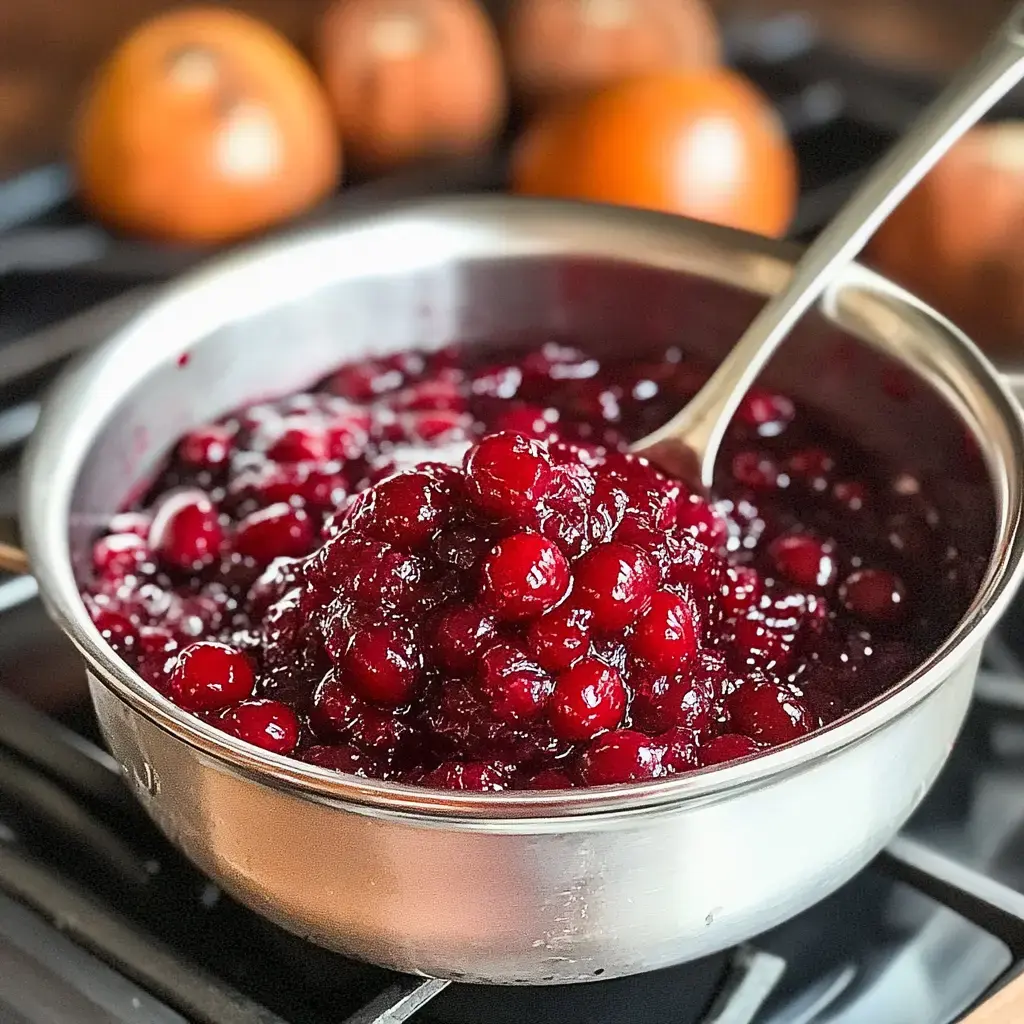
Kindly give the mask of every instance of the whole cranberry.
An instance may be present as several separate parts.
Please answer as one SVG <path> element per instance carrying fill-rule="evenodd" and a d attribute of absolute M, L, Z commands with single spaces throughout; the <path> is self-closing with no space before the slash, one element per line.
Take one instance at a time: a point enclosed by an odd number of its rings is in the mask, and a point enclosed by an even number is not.
<path fill-rule="evenodd" d="M 632 654 L 657 672 L 672 673 L 677 671 L 695 655 L 697 647 L 697 639 L 692 612 L 686 602 L 676 595 L 668 591 L 658 591 L 652 596 L 650 606 L 637 623 L 629 645 Z"/>
<path fill-rule="evenodd" d="M 555 427 L 559 418 L 558 410 L 525 403 L 510 403 L 496 418 L 493 425 L 495 432 L 512 433 L 541 440 L 549 439 L 555 436 Z"/>
<path fill-rule="evenodd" d="M 330 448 L 328 438 L 323 423 L 313 417 L 296 415 L 284 418 L 277 426 L 266 448 L 266 457 L 273 461 L 284 464 L 290 464 L 307 462 L 320 463 L 327 461 L 330 457 Z"/>
<path fill-rule="evenodd" d="M 714 548 L 721 546 L 727 540 L 729 533 L 728 521 L 718 510 L 696 495 L 679 501 L 676 512 L 676 522 L 680 528 L 708 546 Z"/>
<path fill-rule="evenodd" d="M 752 451 L 741 451 L 733 457 L 731 468 L 732 476 L 738 483 L 755 491 L 770 491 L 775 489 L 779 479 L 779 466 L 769 454 Z"/>
<path fill-rule="evenodd" d="M 451 498 L 428 473 L 420 472 L 407 472 L 397 474 L 381 481 L 360 495 L 349 512 L 346 521 L 348 527 L 366 535 L 406 548 L 418 547 L 427 541 L 448 517 L 451 507 Z"/>
<path fill-rule="evenodd" d="M 587 657 L 581 660 L 558 676 L 548 714 L 551 726 L 556 736 L 571 742 L 590 740 L 598 734 L 618 727 L 621 723 L 626 709 L 627 693 L 619 673 L 613 668 L 596 659 Z"/>
<path fill-rule="evenodd" d="M 482 563 L 480 595 L 483 602 L 499 619 L 515 621 L 537 617 L 556 605 L 565 596 L 570 584 L 569 568 L 565 557 L 557 545 L 539 534 L 523 532 L 511 535 L 498 542 Z"/>
<path fill-rule="evenodd" d="M 878 569 L 865 569 L 852 573 L 841 585 L 839 593 L 840 601 L 847 611 L 861 620 L 871 623 L 897 623 L 905 617 L 907 612 L 907 592 L 901 580 L 894 573 Z"/>
<path fill-rule="evenodd" d="M 286 755 L 291 753 L 297 745 L 300 727 L 298 719 L 292 708 L 276 700 L 259 698 L 244 700 L 219 712 L 214 720 L 215 724 L 224 731 L 244 741 L 276 754 Z"/>
<path fill-rule="evenodd" d="M 109 534 L 101 538 L 94 544 L 92 552 L 93 567 L 98 574 L 111 579 L 120 580 L 139 571 L 150 557 L 149 546 L 144 538 L 134 533 Z"/>
<path fill-rule="evenodd" d="M 593 612 L 595 629 L 604 632 L 617 632 L 633 624 L 649 605 L 658 584 L 658 572 L 649 556 L 639 548 L 613 541 L 596 547 L 579 561 L 575 568 L 575 601 Z"/>
<path fill-rule="evenodd" d="M 468 674 L 475 670 L 481 653 L 497 635 L 497 628 L 493 619 L 478 607 L 471 605 L 459 605 L 447 609 L 438 622 L 433 641 L 433 654 L 440 666 L 456 674 Z"/>
<path fill-rule="evenodd" d="M 527 646 L 539 665 L 550 672 L 558 672 L 567 668 L 584 655 L 589 647 L 593 616 L 593 612 L 588 608 L 580 608 L 566 601 L 531 623 L 527 636 Z"/>
<path fill-rule="evenodd" d="M 264 566 L 280 557 L 295 558 L 305 554 L 313 547 L 314 529 L 309 514 L 303 509 L 284 503 L 277 503 L 250 513 L 237 524 L 232 546 L 239 555 L 252 558 L 259 565 Z"/>
<path fill-rule="evenodd" d="M 132 647 L 137 637 L 138 627 L 131 617 L 123 611 L 108 605 L 102 605 L 90 599 L 86 604 L 91 619 L 96 628 L 105 641 L 118 651 L 123 651 Z"/>
<path fill-rule="evenodd" d="M 605 733 L 593 740 L 581 758 L 579 769 L 581 779 L 588 787 L 654 779 L 664 774 L 662 762 L 663 750 L 651 737 L 637 731 L 628 729 L 620 729 Z"/>
<path fill-rule="evenodd" d="M 136 647 L 137 658 L 136 667 L 139 674 L 149 683 L 162 693 L 168 696 L 170 678 L 180 646 L 179 642 L 170 630 L 160 627 L 143 627 L 139 629 Z"/>
<path fill-rule="evenodd" d="M 379 778 L 383 772 L 373 756 L 351 745 L 342 744 L 340 745 L 312 745 L 297 755 L 304 762 L 321 767 L 365 778 Z"/>
<path fill-rule="evenodd" d="M 684 726 L 704 735 L 712 726 L 712 689 L 708 680 L 685 675 L 681 677 L 660 675 L 634 674 L 630 681 L 635 691 L 631 712 L 634 724 L 643 731 L 655 735 L 677 726 Z"/>
<path fill-rule="evenodd" d="M 211 424 L 194 429 L 183 437 L 178 446 L 178 457 L 182 464 L 194 470 L 215 471 L 227 465 L 234 447 L 234 430 L 223 424 Z"/>
<path fill-rule="evenodd" d="M 749 427 L 754 428 L 760 436 L 767 437 L 777 436 L 794 420 L 795 408 L 792 401 L 786 396 L 755 387 L 749 390 L 741 402 L 736 415 L 738 420 Z"/>
<path fill-rule="evenodd" d="M 496 434 L 483 439 L 467 453 L 464 463 L 468 494 L 481 510 L 496 517 L 515 519 L 532 510 L 551 487 L 553 478 L 551 461 L 542 443 L 519 434 Z"/>
<path fill-rule="evenodd" d="M 342 658 L 342 669 L 357 695 L 374 703 L 396 706 L 408 703 L 414 695 L 418 679 L 423 666 L 422 655 L 409 628 L 395 623 L 384 623 L 379 625 L 359 626 L 352 635 Z"/>
<path fill-rule="evenodd" d="M 759 613 L 752 613 L 746 617 L 737 620 L 734 626 L 733 645 L 733 653 L 737 667 L 750 666 L 762 669 L 781 669 L 789 665 L 793 657 L 793 634 L 776 628 Z"/>
<path fill-rule="evenodd" d="M 786 470 L 791 479 L 818 494 L 826 491 L 835 468 L 835 461 L 829 453 L 820 448 L 806 448 L 796 452 L 786 461 Z"/>
<path fill-rule="evenodd" d="M 753 739 L 745 735 L 730 733 L 726 733 L 711 740 L 700 748 L 700 755 L 701 765 L 707 767 L 725 763 L 752 755 L 760 751 L 762 747 Z"/>
<path fill-rule="evenodd" d="M 170 696 L 175 703 L 188 711 L 203 711 L 219 709 L 251 696 L 254 684 L 254 674 L 251 662 L 243 652 L 226 644 L 212 641 L 200 641 L 188 645 L 178 654 L 170 676 Z"/>
<path fill-rule="evenodd" d="M 350 407 L 340 411 L 325 423 L 324 431 L 329 457 L 334 460 L 344 461 L 360 458 L 366 451 L 372 426 L 372 416 L 368 411 Z"/>
<path fill-rule="evenodd" d="M 727 705 L 732 727 L 737 731 L 754 739 L 773 746 L 782 744 L 798 738 L 809 732 L 813 726 L 810 713 L 804 704 L 786 687 L 764 679 L 741 686 L 728 698 Z"/>
<path fill-rule="evenodd" d="M 730 565 L 725 570 L 719 596 L 722 607 L 726 616 L 732 618 L 742 617 L 756 607 L 764 589 L 764 583 L 756 569 L 750 566 Z"/>
<path fill-rule="evenodd" d="M 831 545 L 809 534 L 795 533 L 776 538 L 769 547 L 768 553 L 781 577 L 797 586 L 827 588 L 834 582 L 838 571 L 838 565 Z"/>
<path fill-rule="evenodd" d="M 200 490 L 184 490 L 169 493 L 158 503 L 150 530 L 150 545 L 162 563 L 169 568 L 184 571 L 194 570 L 212 563 L 219 554 L 224 538 L 217 511 L 209 497 Z"/>
<path fill-rule="evenodd" d="M 699 746 L 698 735 L 694 730 L 683 726 L 675 726 L 657 737 L 656 743 L 664 749 L 662 765 L 669 774 L 680 774 L 697 769 L 702 766 Z"/>
<path fill-rule="evenodd" d="M 442 764 L 422 777 L 420 784 L 427 787 L 456 791 L 499 791 L 508 787 L 506 775 L 499 766 L 480 762 L 461 762 L 449 761 Z"/>
<path fill-rule="evenodd" d="M 496 643 L 480 659 L 477 678 L 480 691 L 488 703 L 495 718 L 503 722 L 517 722 L 537 717 L 547 705 L 555 685 L 554 680 L 526 655 L 522 649 L 511 643 Z"/>

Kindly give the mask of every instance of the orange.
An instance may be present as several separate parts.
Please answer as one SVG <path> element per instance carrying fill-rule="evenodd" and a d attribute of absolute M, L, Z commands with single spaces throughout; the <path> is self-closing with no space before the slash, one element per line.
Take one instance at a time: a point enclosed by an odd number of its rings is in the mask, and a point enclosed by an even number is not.
<path fill-rule="evenodd" d="M 100 217 L 120 229 L 160 239 L 193 242 L 220 242 L 255 231 L 301 212 L 333 189 L 340 170 L 340 150 L 328 102 L 311 68 L 285 38 L 255 19 L 233 11 L 210 8 L 186 8 L 147 21 L 125 40 L 99 71 L 78 114 L 73 149 L 82 202 Z"/>
<path fill-rule="evenodd" d="M 794 213 L 798 191 L 796 161 L 782 125 L 770 104 L 745 78 L 725 68 L 639 77 L 546 112 L 526 130 L 513 157 L 512 186 L 516 193 L 616 204 L 673 213 L 774 237 L 784 235 Z"/>

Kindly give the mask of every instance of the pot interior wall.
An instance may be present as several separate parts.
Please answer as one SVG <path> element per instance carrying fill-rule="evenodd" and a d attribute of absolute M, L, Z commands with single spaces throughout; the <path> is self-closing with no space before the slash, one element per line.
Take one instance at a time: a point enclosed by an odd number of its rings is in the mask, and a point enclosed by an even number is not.
<path fill-rule="evenodd" d="M 123 377 L 135 381 L 111 413 L 78 478 L 72 509 L 72 552 L 79 563 L 96 524 L 138 492 L 176 438 L 187 429 L 253 400 L 283 394 L 313 382 L 341 363 L 364 356 L 465 341 L 484 346 L 535 345 L 552 336 L 575 341 L 596 353 L 650 353 L 672 344 L 713 361 L 721 356 L 754 314 L 762 298 L 704 278 L 631 261 L 575 255 L 460 256 L 444 251 L 394 254 L 391 269 L 373 246 L 363 262 L 357 247 L 350 261 L 354 269 L 325 282 L 290 288 L 298 297 L 278 303 L 258 274 L 241 277 L 234 291 L 248 289 L 255 312 L 210 311 L 218 292 L 211 287 L 182 311 L 177 337 L 173 317 L 163 316 L 160 360 L 142 351 L 137 363 L 125 358 Z M 903 365 L 815 314 L 807 318 L 774 360 L 764 379 L 824 414 L 845 435 L 882 453 L 892 467 L 925 478 L 965 550 L 985 558 L 991 546 L 995 521 L 994 503 L 982 460 L 972 452 L 969 429 L 944 397 Z M 204 318 L 227 321 L 207 331 Z"/>

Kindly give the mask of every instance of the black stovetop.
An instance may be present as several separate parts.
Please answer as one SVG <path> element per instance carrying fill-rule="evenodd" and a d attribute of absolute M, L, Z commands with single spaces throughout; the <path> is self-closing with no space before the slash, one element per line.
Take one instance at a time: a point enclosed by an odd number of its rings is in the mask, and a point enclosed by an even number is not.
<path fill-rule="evenodd" d="M 0 580 L 0 1020 L 4 1024 L 272 1024 L 546 1024 L 950 1024 L 989 990 L 1016 974 L 1024 954 L 1024 601 L 989 645 L 975 704 L 948 766 L 913 821 L 877 861 L 827 901 L 739 950 L 640 978 L 566 988 L 494 990 L 426 981 L 352 963 L 285 933 L 225 897 L 167 844 L 132 800 L 98 741 L 76 657 L 42 613 L 31 580 Z M 187 268 L 206 254 L 115 239 L 74 209 L 65 168 L 42 167 L 0 187 L 0 541 L 13 535 L 17 451 L 34 424 L 39 390 L 68 356 L 93 343 L 137 302 L 133 295 Z M 782 20 L 734 36 L 735 59 L 775 100 L 795 138 L 804 192 L 794 236 L 812 235 L 921 103 L 923 95 L 849 67 L 821 51 L 800 21 Z M 317 214 L 393 196 L 498 188 L 503 179 L 501 158 L 481 163 L 437 167 L 342 194 Z"/>

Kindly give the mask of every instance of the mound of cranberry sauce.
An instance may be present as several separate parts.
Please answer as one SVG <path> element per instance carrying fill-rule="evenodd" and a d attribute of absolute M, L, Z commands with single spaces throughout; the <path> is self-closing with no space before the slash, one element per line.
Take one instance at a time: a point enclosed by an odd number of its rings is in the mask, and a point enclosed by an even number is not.
<path fill-rule="evenodd" d="M 114 649 L 163 695 L 221 730 L 273 752 L 354 775 L 454 790 L 552 789 L 646 780 L 728 762 L 796 739 L 879 695 L 926 657 L 954 626 L 975 590 L 978 569 L 952 545 L 920 479 L 892 473 L 783 396 L 756 389 L 745 398 L 724 449 L 722 485 L 710 504 L 626 450 L 627 441 L 663 421 L 694 393 L 706 374 L 670 349 L 657 361 L 600 363 L 574 347 L 552 343 L 482 365 L 470 347 L 345 365 L 313 391 L 253 406 L 187 434 L 142 502 L 115 516 L 93 547 L 93 572 L 82 595 L 95 624 Z"/>

